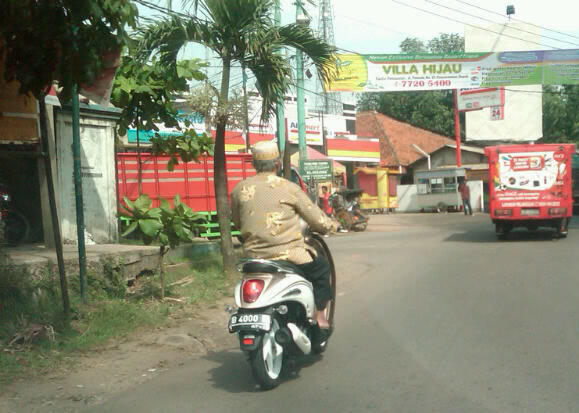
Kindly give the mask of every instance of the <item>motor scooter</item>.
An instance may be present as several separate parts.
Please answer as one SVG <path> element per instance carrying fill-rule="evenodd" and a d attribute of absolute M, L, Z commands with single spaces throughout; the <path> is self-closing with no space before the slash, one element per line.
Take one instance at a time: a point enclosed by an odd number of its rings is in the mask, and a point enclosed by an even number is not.
<path fill-rule="evenodd" d="M 0 181 L 0 244 L 6 243 L 11 246 L 16 246 L 23 242 L 27 239 L 30 230 L 30 226 L 27 218 L 20 212 L 14 209 L 12 196 L 10 194 L 6 185 Z"/>
<path fill-rule="evenodd" d="M 305 237 L 307 243 L 314 248 L 318 254 L 324 254 L 331 266 L 331 299 L 326 306 L 326 315 L 331 327 L 329 331 L 320 329 L 315 319 L 316 310 L 312 283 L 305 279 L 299 268 L 287 261 L 274 261 L 259 259 L 244 259 L 237 265 L 242 276 L 235 289 L 235 301 L 238 308 L 230 317 L 228 326 L 230 332 L 238 335 L 241 350 L 248 356 L 254 378 L 264 390 L 271 389 L 280 384 L 284 372 L 296 356 L 324 352 L 328 344 L 329 332 L 333 331 L 336 300 L 336 276 L 334 263 L 327 245 L 319 235 L 312 233 Z"/>
<path fill-rule="evenodd" d="M 358 190 L 346 189 L 335 193 L 329 198 L 333 209 L 333 214 L 336 220 L 340 222 L 342 228 L 346 230 L 363 231 L 367 228 L 369 219 L 367 216 L 362 213 L 359 203 L 359 198 L 363 190 Z"/>

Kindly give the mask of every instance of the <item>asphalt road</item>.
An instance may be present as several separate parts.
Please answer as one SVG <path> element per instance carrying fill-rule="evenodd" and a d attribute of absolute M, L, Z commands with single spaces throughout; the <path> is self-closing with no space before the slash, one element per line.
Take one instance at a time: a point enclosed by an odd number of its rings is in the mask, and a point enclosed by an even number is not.
<path fill-rule="evenodd" d="M 552 240 L 549 232 L 536 233 L 514 232 L 508 241 L 497 241 L 487 215 L 478 215 L 472 218 L 457 214 L 429 215 L 374 216 L 368 232 L 332 237 L 329 241 L 339 272 L 337 311 L 337 328 L 323 357 L 299 359 L 297 371 L 276 389 L 266 392 L 256 389 L 250 370 L 233 337 L 223 345 L 225 349 L 167 372 L 133 390 L 88 410 L 102 412 L 351 412 L 578 412 L 579 405 L 579 225 L 574 223 L 566 240 Z"/>

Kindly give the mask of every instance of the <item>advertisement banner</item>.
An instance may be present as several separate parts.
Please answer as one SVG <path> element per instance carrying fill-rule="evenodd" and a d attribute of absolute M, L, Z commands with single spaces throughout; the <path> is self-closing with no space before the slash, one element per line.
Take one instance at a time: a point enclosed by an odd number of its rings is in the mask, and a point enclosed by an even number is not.
<path fill-rule="evenodd" d="M 478 110 L 487 107 L 500 106 L 504 106 L 504 88 L 486 88 L 482 89 L 460 89 L 457 96 L 457 102 L 458 110 L 461 111 Z"/>
<path fill-rule="evenodd" d="M 326 85 L 326 91 L 370 92 L 457 89 L 468 89 L 507 86 L 543 84 L 579 84 L 579 49 L 554 50 L 437 54 L 388 54 L 376 55 L 338 54 L 336 58 L 339 72 L 337 78 Z"/>
<path fill-rule="evenodd" d="M 323 137 L 321 123 L 318 119 L 308 119 L 305 126 L 306 132 L 306 144 L 309 145 L 323 146 Z M 299 144 L 298 125 L 297 119 L 292 119 L 288 118 L 288 139 L 290 143 L 295 144 Z"/>

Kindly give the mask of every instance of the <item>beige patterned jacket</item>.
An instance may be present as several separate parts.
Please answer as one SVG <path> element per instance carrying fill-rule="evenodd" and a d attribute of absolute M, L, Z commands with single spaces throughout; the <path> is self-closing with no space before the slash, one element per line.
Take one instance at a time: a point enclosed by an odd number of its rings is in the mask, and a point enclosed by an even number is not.
<path fill-rule="evenodd" d="M 315 254 L 305 243 L 300 226 L 300 216 L 315 232 L 326 233 L 337 229 L 337 223 L 325 215 L 321 209 L 311 201 L 299 186 L 270 172 L 258 174 L 238 183 L 231 195 L 232 218 L 235 225 L 240 229 L 244 242 L 243 246 L 246 257 L 278 260 L 287 260 L 300 265 L 312 261 L 312 257 L 308 250 Z"/>

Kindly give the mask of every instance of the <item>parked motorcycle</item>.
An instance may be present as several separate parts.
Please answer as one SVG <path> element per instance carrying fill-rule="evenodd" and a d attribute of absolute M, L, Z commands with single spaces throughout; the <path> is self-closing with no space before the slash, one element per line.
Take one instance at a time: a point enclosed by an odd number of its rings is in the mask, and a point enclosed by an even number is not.
<path fill-rule="evenodd" d="M 335 193 L 329 198 L 333 209 L 333 214 L 336 220 L 340 222 L 342 228 L 346 230 L 363 231 L 367 228 L 369 219 L 367 216 L 362 213 L 359 203 L 359 198 L 363 190 L 343 190 Z"/>
<path fill-rule="evenodd" d="M 243 275 L 235 290 L 235 300 L 238 307 L 237 312 L 231 315 L 229 322 L 229 332 L 238 334 L 241 349 L 248 357 L 255 378 L 263 390 L 275 388 L 281 382 L 283 373 L 292 359 L 297 356 L 324 352 L 328 343 L 328 336 L 318 326 L 315 320 L 315 308 L 313 288 L 296 266 L 289 262 L 257 259 L 247 259 L 240 262 L 238 268 Z M 306 242 L 316 249 L 317 253 L 326 255 L 331 267 L 331 299 L 326 308 L 326 316 L 333 330 L 336 290 L 336 279 L 334 263 L 330 252 L 322 237 L 316 234 L 311 234 L 306 237 Z"/>
<path fill-rule="evenodd" d="M 28 236 L 30 230 L 30 226 L 27 218 L 21 213 L 14 209 L 12 197 L 10 194 L 6 185 L 0 182 L 0 244 L 6 243 L 12 246 L 15 246 L 25 241 Z"/>

